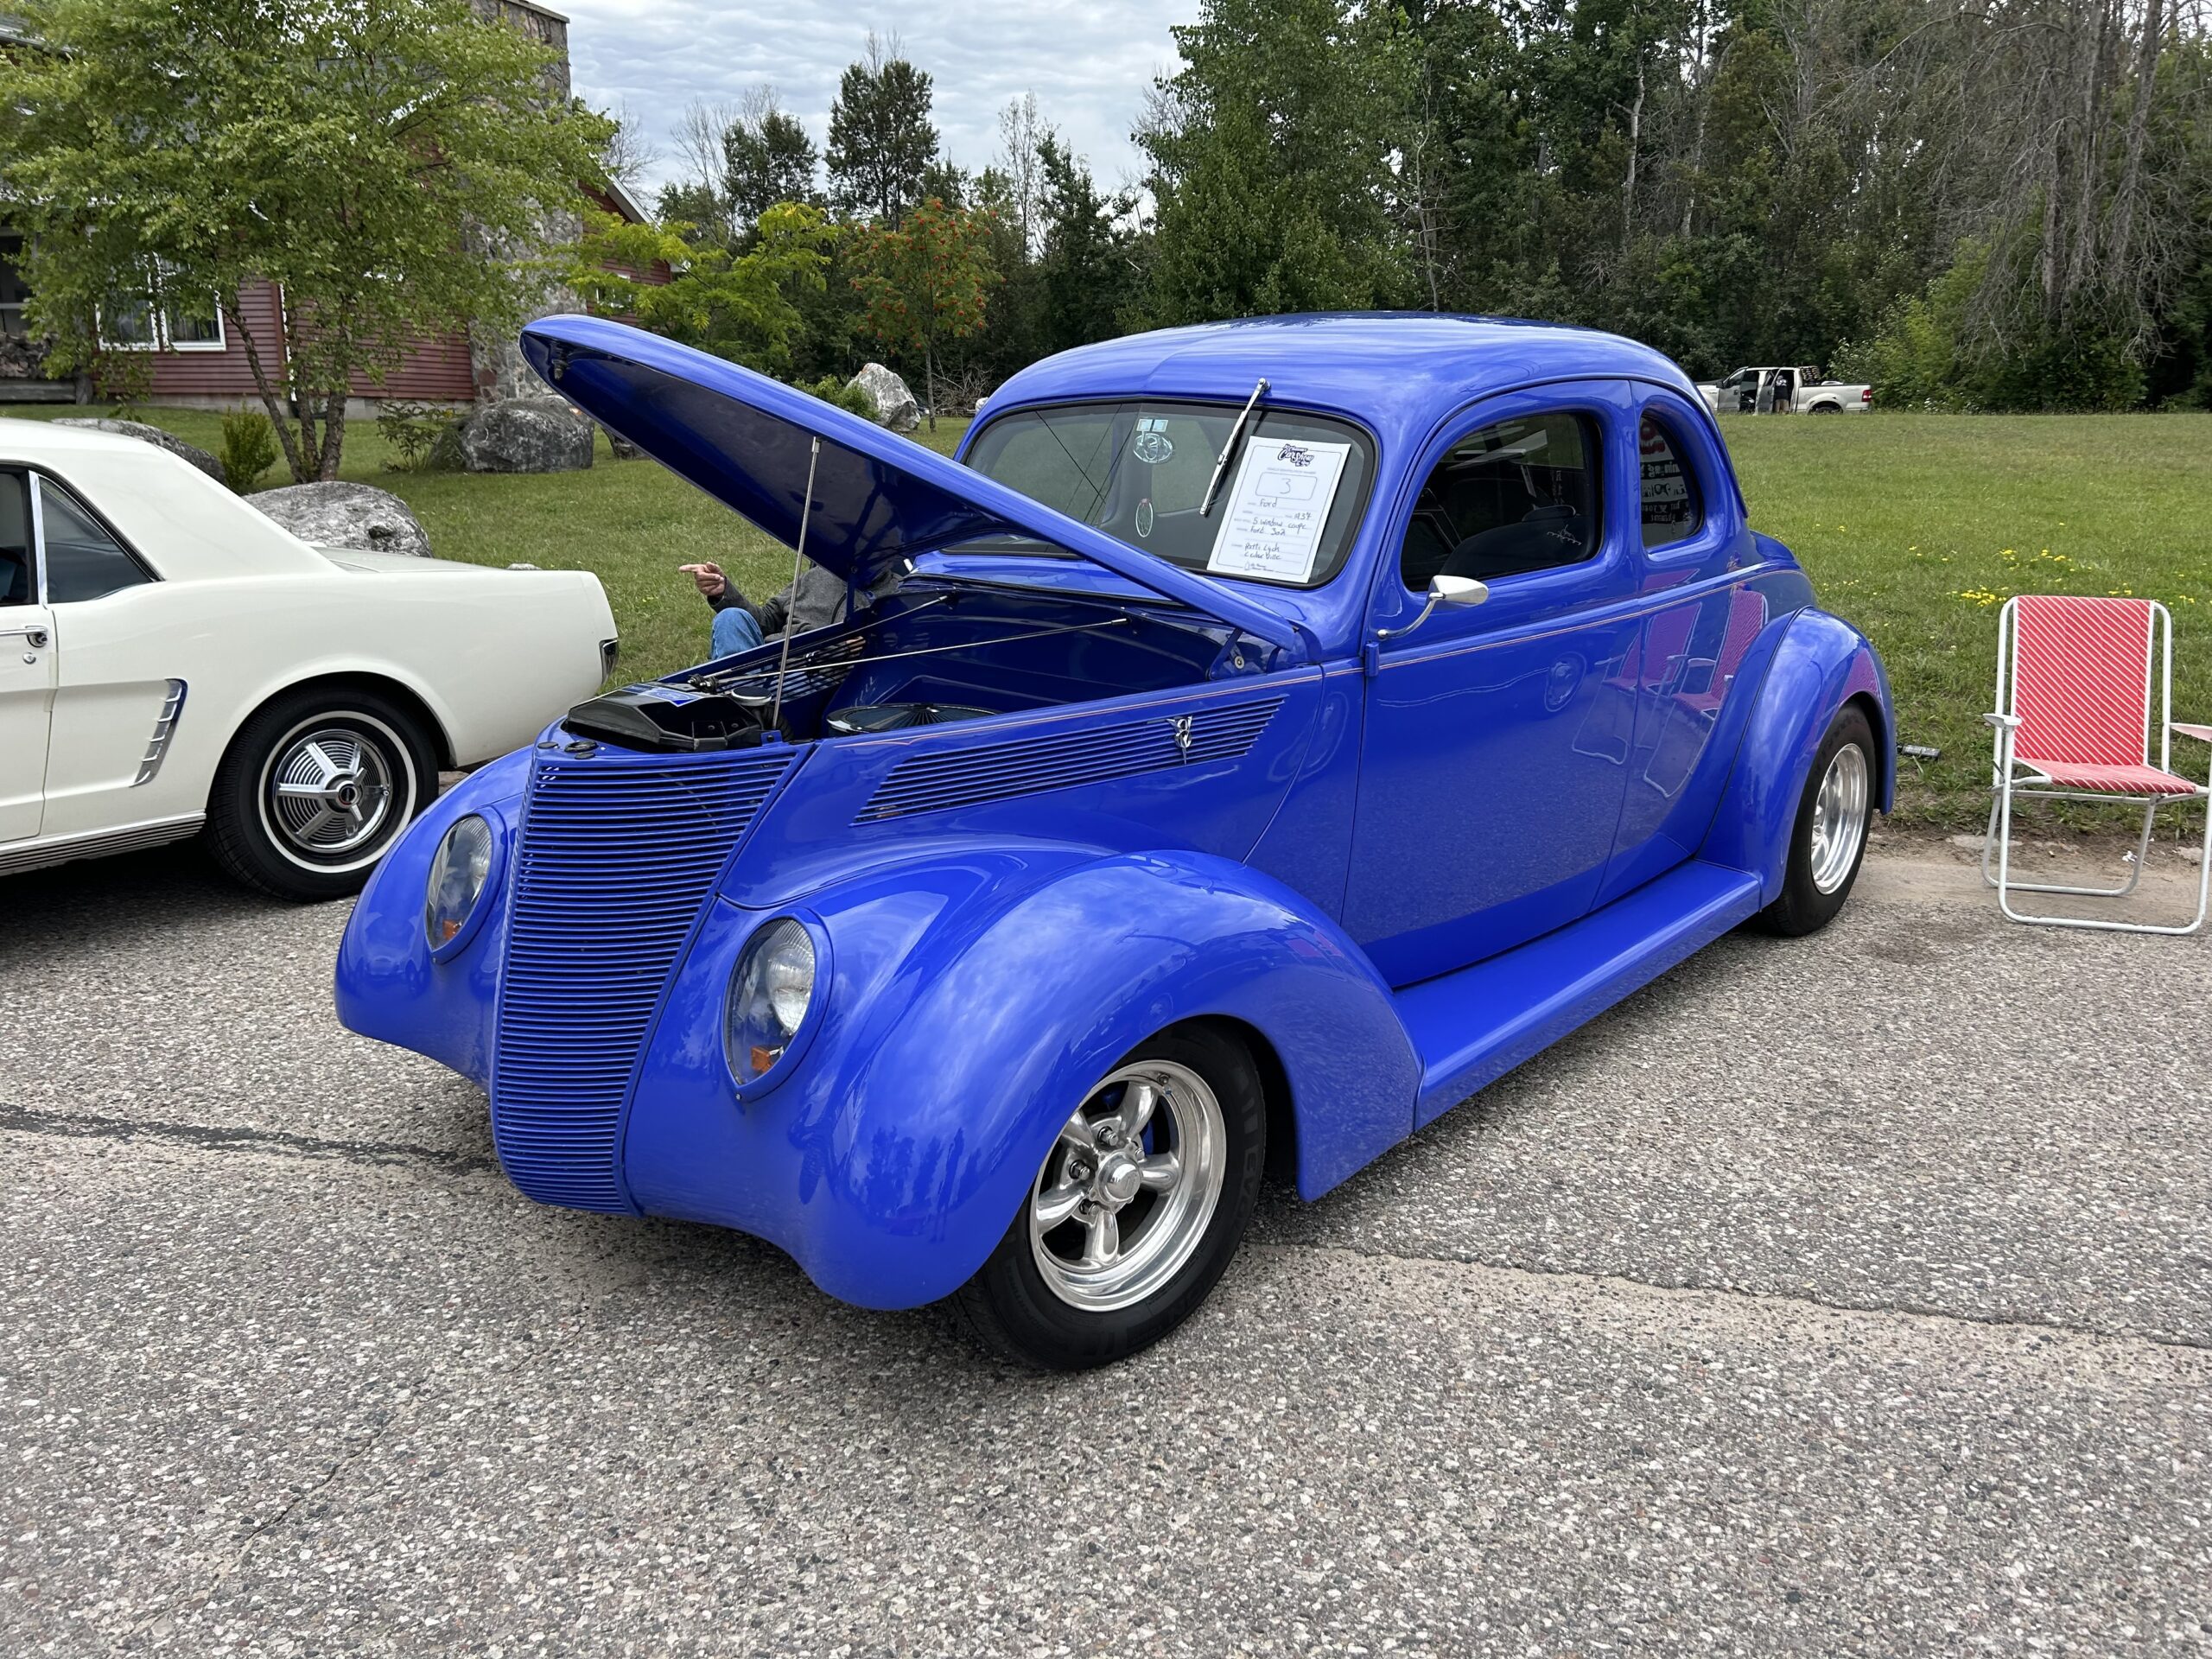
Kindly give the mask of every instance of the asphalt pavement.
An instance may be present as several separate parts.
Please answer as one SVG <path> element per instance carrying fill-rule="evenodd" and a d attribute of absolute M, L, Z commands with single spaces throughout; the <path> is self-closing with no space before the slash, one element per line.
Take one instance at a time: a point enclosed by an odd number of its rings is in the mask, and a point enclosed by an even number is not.
<path fill-rule="evenodd" d="M 1316 1205 L 1271 1192 L 1243 1255 L 1191 1325 L 1135 1362 L 1077 1378 L 1037 1378 L 982 1360 L 940 1312 L 871 1315 L 830 1302 L 772 1249 L 714 1230 L 540 1209 L 499 1176 L 480 1093 L 429 1063 L 344 1033 L 327 994 L 344 906 L 289 910 L 233 892 L 186 849 L 0 881 L 0 1654 L 1420 1654 L 1524 1656 L 2204 1652 L 2212 1649 L 2212 943 L 2025 930 L 2001 922 L 1969 866 L 1939 844 L 1878 849 L 1845 917 L 1814 940 L 1731 937 L 1446 1118 Z"/>

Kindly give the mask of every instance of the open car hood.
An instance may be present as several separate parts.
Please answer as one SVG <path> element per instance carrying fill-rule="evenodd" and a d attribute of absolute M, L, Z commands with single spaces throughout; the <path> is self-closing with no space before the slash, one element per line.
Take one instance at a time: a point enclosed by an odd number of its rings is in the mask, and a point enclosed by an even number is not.
<path fill-rule="evenodd" d="M 1035 537 L 1107 568 L 1138 585 L 1303 657 L 1300 629 L 1286 616 L 1209 577 L 1153 557 L 936 453 L 800 391 L 736 365 L 618 322 L 563 315 L 530 323 L 520 342 L 531 366 L 575 405 L 788 546 L 797 545 L 812 438 L 822 440 L 804 553 L 855 587 L 872 588 L 908 557 L 980 537 L 1011 533 Z"/>

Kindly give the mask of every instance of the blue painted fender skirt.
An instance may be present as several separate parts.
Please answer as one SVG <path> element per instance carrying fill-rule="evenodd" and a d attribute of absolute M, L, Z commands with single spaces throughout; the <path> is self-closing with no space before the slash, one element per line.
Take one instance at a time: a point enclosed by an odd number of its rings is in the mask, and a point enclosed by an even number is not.
<path fill-rule="evenodd" d="M 1893 803 L 1896 769 L 1894 719 L 1886 675 L 1871 643 L 1852 625 L 1818 609 L 1806 609 L 1791 620 L 1764 679 L 1699 858 L 1760 876 L 1763 906 L 1780 897 L 1797 811 L 1815 759 L 1830 725 L 1846 702 L 1859 698 L 1868 709 L 1877 748 L 1878 804 L 1885 813 Z"/>
<path fill-rule="evenodd" d="M 1360 951 L 1286 889 L 1230 861 L 1182 852 L 1056 857 L 979 849 L 975 855 L 899 867 L 820 894 L 796 913 L 817 925 L 830 958 L 789 1080 L 735 1100 L 721 1039 L 726 988 L 746 938 L 770 916 L 717 900 L 669 994 L 641 1069 L 624 1136 L 624 1173 L 632 1198 L 647 1212 L 736 1227 L 779 1244 L 824 1291 L 859 1306 L 915 1306 L 949 1294 L 978 1269 L 1008 1226 L 1064 1121 L 1120 1057 L 1167 1025 L 1205 1017 L 1262 1033 L 1280 1061 L 1296 1119 L 1299 1186 L 1310 1196 L 1325 1190 L 1409 1133 L 1421 1069 L 1385 988 Z"/>

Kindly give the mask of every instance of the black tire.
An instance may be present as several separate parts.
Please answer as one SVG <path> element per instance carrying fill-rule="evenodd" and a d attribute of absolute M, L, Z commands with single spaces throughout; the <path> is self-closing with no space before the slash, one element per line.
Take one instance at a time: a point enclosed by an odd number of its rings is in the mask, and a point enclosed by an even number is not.
<path fill-rule="evenodd" d="M 1784 937 L 1802 937 L 1823 928 L 1845 906 L 1862 867 L 1879 775 L 1872 728 L 1862 708 L 1848 703 L 1835 715 L 1815 759 L 1803 791 L 1791 837 L 1783 893 L 1754 919 L 1764 931 Z M 1824 889 L 1815 868 L 1815 830 L 1821 792 L 1841 751 L 1853 745 L 1858 748 L 1865 781 L 1857 843 L 1839 880 L 1829 872 L 1830 885 Z"/>
<path fill-rule="evenodd" d="M 437 794 L 437 753 L 419 718 L 373 690 L 338 685 L 302 688 L 279 696 L 251 716 L 236 734 L 219 766 L 210 794 L 206 837 L 216 861 L 236 880 L 264 893 L 297 902 L 321 901 L 356 893 L 393 841 Z M 285 762 L 313 769 L 334 791 L 331 812 L 361 813 L 360 823 L 322 818 L 330 844 L 319 849 L 302 824 L 317 808 L 302 798 L 276 798 L 277 769 Z M 333 779 L 320 775 L 334 761 L 340 766 Z M 350 779 L 353 795 L 338 805 Z"/>
<path fill-rule="evenodd" d="M 1834 415 L 1842 413 L 1841 405 L 1833 403 L 1821 403 L 1813 406 L 1808 412 L 1816 415 Z"/>
<path fill-rule="evenodd" d="M 1037 1254 L 1052 1247 L 1032 1238 L 1032 1205 L 1056 1166 L 1065 1176 L 1068 1151 L 1056 1142 L 991 1257 L 952 1300 L 978 1345 L 1000 1358 L 1044 1370 L 1075 1370 L 1106 1364 L 1133 1355 L 1170 1333 L 1198 1307 L 1228 1265 L 1249 1223 L 1259 1193 L 1266 1158 L 1266 1106 L 1262 1084 L 1249 1055 L 1236 1039 L 1206 1026 L 1186 1026 L 1163 1032 L 1128 1053 L 1106 1077 L 1154 1062 L 1198 1077 L 1217 1104 L 1224 1139 L 1212 1209 L 1187 1256 L 1157 1288 L 1127 1306 L 1102 1310 L 1074 1306 L 1048 1281 Z M 1103 1080 L 1072 1111 L 1110 1097 Z M 1149 1212 L 1135 1224 L 1147 1225 L 1157 1212 Z M 1065 1226 L 1080 1229 L 1084 1223 L 1072 1217 Z M 1173 1090 L 1164 1099 L 1175 1112 Z"/>

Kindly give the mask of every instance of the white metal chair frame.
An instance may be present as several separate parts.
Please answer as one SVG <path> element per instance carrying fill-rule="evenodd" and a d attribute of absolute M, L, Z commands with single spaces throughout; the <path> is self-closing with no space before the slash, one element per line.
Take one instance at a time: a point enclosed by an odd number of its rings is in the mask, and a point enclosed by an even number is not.
<path fill-rule="evenodd" d="M 2014 757 L 2015 736 L 2023 721 L 2016 713 L 2018 688 L 2017 597 L 2005 601 L 1999 616 L 1996 710 L 1983 718 L 1993 729 L 1993 806 L 1981 861 L 1985 881 L 1997 890 L 2003 914 L 2018 922 L 2071 928 L 2172 935 L 2193 934 L 2202 925 L 2212 892 L 2212 804 L 2200 848 L 2199 894 L 2196 914 L 2187 924 L 2165 925 L 2026 913 L 2014 909 L 2010 896 L 2018 892 L 2114 899 L 2132 894 L 2139 882 L 2159 805 L 2166 801 L 2212 803 L 2212 766 L 2204 784 L 2188 794 L 2139 794 L 2047 787 L 2053 780 L 2031 760 Z M 2142 829 L 2128 880 L 2116 887 L 2020 882 L 2011 879 L 2012 804 L 2015 798 L 2085 801 L 2106 804 L 2142 804 L 2144 810 Z M 2158 733 L 2159 770 L 2171 774 L 2171 742 L 2175 734 L 2212 745 L 2212 726 L 2176 722 L 2171 718 L 2171 619 L 2164 605 L 2149 601 L 2152 625 L 2146 632 L 2143 715 L 2145 735 L 2141 764 L 2149 766 L 2151 731 Z M 2157 724 L 2152 725 L 2154 691 L 2157 696 Z"/>

